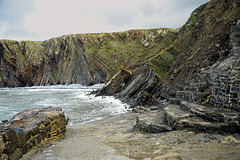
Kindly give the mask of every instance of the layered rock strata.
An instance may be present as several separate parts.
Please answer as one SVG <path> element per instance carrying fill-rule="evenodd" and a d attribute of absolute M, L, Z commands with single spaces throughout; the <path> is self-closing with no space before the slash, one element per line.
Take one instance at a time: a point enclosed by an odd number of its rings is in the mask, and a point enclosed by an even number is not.
<path fill-rule="evenodd" d="M 0 40 L 0 87 L 13 87 L 38 85 L 73 84 L 91 85 L 93 84 L 106 82 L 108 80 L 123 66 L 131 66 L 131 68 L 138 68 L 146 60 L 147 60 L 160 50 L 171 43 L 175 38 L 177 33 L 177 29 L 173 29 L 159 28 L 161 29 L 139 30 L 132 30 L 123 32 L 111 33 L 82 34 L 66 35 L 44 41 L 24 41 Z"/>
<path fill-rule="evenodd" d="M 9 121 L 0 124 L 0 158 L 5 159 L 16 160 L 21 158 L 25 154 L 33 147 L 48 139 L 53 137 L 58 136 L 66 132 L 66 127 L 68 119 L 64 114 L 61 108 L 55 108 L 50 107 L 46 108 L 38 108 L 25 111 L 18 113 L 14 118 Z"/>
<path fill-rule="evenodd" d="M 113 95 L 119 98 L 123 101 L 129 103 L 133 107 L 137 106 L 138 105 L 145 105 L 151 106 L 159 103 L 157 99 L 155 97 L 159 98 L 159 94 L 158 92 L 161 86 L 160 79 L 152 69 L 146 66 L 145 66 L 143 67 L 142 67 L 137 71 L 133 74 L 130 70 L 122 68 L 118 73 L 114 75 L 112 79 L 100 90 L 98 90 L 96 95 L 98 96 L 107 95 Z"/>
<path fill-rule="evenodd" d="M 111 79 L 103 88 L 104 89 L 99 90 L 98 96 L 105 95 L 111 96 L 120 92 L 125 85 L 129 82 L 133 75 L 131 71 L 126 68 L 121 68 L 118 72 L 118 73 L 114 75 Z"/>

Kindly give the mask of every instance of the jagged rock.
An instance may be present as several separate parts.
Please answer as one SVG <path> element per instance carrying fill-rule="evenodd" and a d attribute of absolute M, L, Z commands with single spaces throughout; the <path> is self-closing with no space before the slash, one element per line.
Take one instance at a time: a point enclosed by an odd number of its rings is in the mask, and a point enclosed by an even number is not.
<path fill-rule="evenodd" d="M 150 106 L 148 107 L 158 105 L 160 103 L 157 99 L 147 92 L 145 91 L 142 92 L 141 91 L 137 97 L 136 102 L 131 106 L 134 107 L 139 105 L 142 106 Z"/>
<path fill-rule="evenodd" d="M 104 95 L 111 96 L 120 92 L 125 85 L 130 81 L 133 75 L 131 71 L 125 68 L 121 68 L 118 72 L 118 73 L 114 75 L 108 83 L 101 89 L 97 95 L 98 96 Z"/>
<path fill-rule="evenodd" d="M 160 96 L 159 93 L 161 85 L 159 77 L 156 74 L 152 69 L 147 67 L 143 67 L 135 73 L 134 72 L 134 77 L 131 78 L 131 79 L 124 87 L 116 96 L 124 101 L 126 101 L 126 100 L 134 107 L 140 104 L 143 98 L 147 98 L 145 102 L 141 103 L 144 105 L 148 104 L 146 103 L 153 104 L 157 104 L 158 102 L 156 99 Z"/>
<path fill-rule="evenodd" d="M 156 74 L 152 69 L 145 66 L 140 69 L 133 74 L 130 70 L 124 68 L 120 69 L 118 73 L 101 89 L 97 91 L 96 95 L 99 96 L 106 95 L 110 95 L 115 96 L 128 103 L 133 107 L 135 107 L 139 105 L 147 106 L 156 105 L 160 103 L 157 99 L 159 96 L 160 87 L 161 85 L 159 77 Z"/>
<path fill-rule="evenodd" d="M 61 108 L 55 108 L 50 107 L 46 108 L 38 108 L 24 111 L 17 114 L 14 118 L 9 121 L 0 124 L 0 157 L 4 159 L 4 158 L 12 160 L 16 160 L 21 158 L 25 154 L 34 146 L 51 137 L 57 136 L 66 132 L 67 119 L 63 113 Z"/>

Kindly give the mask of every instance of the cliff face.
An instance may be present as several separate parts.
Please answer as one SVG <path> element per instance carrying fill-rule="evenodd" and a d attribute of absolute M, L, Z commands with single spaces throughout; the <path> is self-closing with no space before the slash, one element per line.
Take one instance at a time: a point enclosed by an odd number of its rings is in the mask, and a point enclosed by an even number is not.
<path fill-rule="evenodd" d="M 20 42 L 14 41 L 2 40 L 0 43 L 1 50 L 0 65 L 1 69 L 0 84 L 1 87 L 8 86 L 8 87 L 23 86 L 41 85 L 60 84 L 72 84 L 70 83 L 88 84 L 102 82 L 104 78 L 97 75 L 93 76 L 93 75 L 89 70 L 89 65 L 85 55 L 84 54 L 84 49 L 83 44 L 80 39 L 74 36 L 65 36 L 67 37 L 55 38 L 51 39 L 47 41 L 41 42 L 36 42 L 24 41 Z"/>
<path fill-rule="evenodd" d="M 87 85 L 104 82 L 109 79 L 123 66 L 133 66 L 130 68 L 138 68 L 144 61 L 144 59 L 148 59 L 156 53 L 156 51 L 161 50 L 165 45 L 170 44 L 176 34 L 177 31 L 168 29 L 155 29 L 151 30 L 135 30 L 124 32 L 114 33 L 69 35 L 51 39 L 43 42 L 22 41 L 0 40 L 0 87 L 9 87 L 24 86 L 41 85 L 64 84 L 71 84 L 75 83 Z"/>
<path fill-rule="evenodd" d="M 240 18 L 240 2 L 236 0 L 211 0 L 210 2 L 201 6 L 194 11 L 189 19 L 186 23 L 180 30 L 178 37 L 174 42 L 172 47 L 168 50 L 176 50 L 180 51 L 177 58 L 174 61 L 172 67 L 168 71 L 165 77 L 165 83 L 171 86 L 175 86 L 181 90 L 185 85 L 183 84 L 189 83 L 195 76 L 198 73 L 202 70 L 206 70 L 210 66 L 217 62 L 221 59 L 223 59 L 228 55 L 231 48 L 230 41 L 231 28 Z"/>

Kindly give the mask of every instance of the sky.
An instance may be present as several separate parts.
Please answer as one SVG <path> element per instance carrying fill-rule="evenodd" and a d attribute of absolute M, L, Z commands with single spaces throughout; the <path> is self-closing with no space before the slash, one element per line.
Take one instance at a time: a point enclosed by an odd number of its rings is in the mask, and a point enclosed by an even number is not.
<path fill-rule="evenodd" d="M 0 39 L 23 40 L 35 40 L 40 41 L 68 34 L 113 32 L 124 31 L 132 29 L 169 28 L 177 28 L 182 26 L 190 16 L 192 11 L 201 5 L 209 1 L 210 0 L 0 0 Z"/>

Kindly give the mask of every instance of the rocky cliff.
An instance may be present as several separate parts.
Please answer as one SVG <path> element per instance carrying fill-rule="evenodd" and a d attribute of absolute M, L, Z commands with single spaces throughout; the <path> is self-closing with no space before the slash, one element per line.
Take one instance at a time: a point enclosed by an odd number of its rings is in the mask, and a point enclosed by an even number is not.
<path fill-rule="evenodd" d="M 64 84 L 72 84 L 76 83 L 86 85 L 104 82 L 109 79 L 123 66 L 131 66 L 132 69 L 142 65 L 145 61 L 164 48 L 164 46 L 169 45 L 176 37 L 177 30 L 162 28 L 164 29 L 138 30 L 133 30 L 124 32 L 114 33 L 88 34 L 67 35 L 41 42 L 24 41 L 18 42 L 19 41 L 3 40 L 0 41 L 0 87 L 9 87 L 24 86 L 41 85 Z"/>
<path fill-rule="evenodd" d="M 240 12 L 240 5 L 239 1 L 233 0 L 213 0 L 208 3 L 201 6 L 194 11 L 189 19 L 184 26 L 180 29 L 178 37 L 170 48 L 170 53 L 174 51 L 179 51 L 171 67 L 167 72 L 164 78 L 165 79 L 164 84 L 168 87 L 163 87 L 168 91 L 170 87 L 172 91 L 181 90 L 185 87 L 185 84 L 189 83 L 192 79 L 196 78 L 196 75 L 202 70 L 206 70 L 210 66 L 222 59 L 223 59 L 228 55 L 231 48 L 230 41 L 231 28 L 240 18 L 239 14 Z"/>

